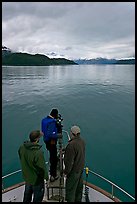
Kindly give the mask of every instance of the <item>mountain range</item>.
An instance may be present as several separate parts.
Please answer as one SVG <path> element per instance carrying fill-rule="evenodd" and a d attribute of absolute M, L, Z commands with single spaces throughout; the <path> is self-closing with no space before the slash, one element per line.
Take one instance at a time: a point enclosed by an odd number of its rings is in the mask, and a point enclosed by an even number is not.
<path fill-rule="evenodd" d="M 40 66 L 59 65 L 65 65 L 84 64 L 135 64 L 135 60 L 134 58 L 128 59 L 110 59 L 104 58 L 86 59 L 80 59 L 70 60 L 63 58 L 50 58 L 45 55 L 41 54 L 34 54 L 34 55 L 27 53 L 18 52 L 14 52 L 10 49 L 5 46 L 2 46 L 2 65 L 4 65 L 9 66 L 7 65 L 14 66 Z"/>
<path fill-rule="evenodd" d="M 73 65 L 77 64 L 77 63 L 71 60 L 70 60 L 63 58 L 50 58 L 45 55 L 39 54 L 35 54 L 33 55 L 28 53 L 14 52 L 10 49 L 5 46 L 2 46 L 2 65 L 11 66 L 42 66 L 59 65 Z"/>
<path fill-rule="evenodd" d="M 78 64 L 135 64 L 135 59 L 131 59 L 133 58 L 129 59 L 121 59 L 117 60 L 119 59 L 113 59 L 101 58 L 98 58 L 94 59 L 83 59 L 73 60 Z"/>

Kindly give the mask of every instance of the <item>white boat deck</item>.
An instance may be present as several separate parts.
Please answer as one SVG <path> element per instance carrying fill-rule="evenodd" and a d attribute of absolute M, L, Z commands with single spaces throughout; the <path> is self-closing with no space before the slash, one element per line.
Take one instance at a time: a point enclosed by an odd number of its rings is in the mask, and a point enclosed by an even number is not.
<path fill-rule="evenodd" d="M 45 192 L 43 200 L 43 202 L 65 202 L 65 186 L 64 188 L 65 181 L 61 189 L 59 189 L 60 182 L 59 179 L 57 181 L 50 183 L 45 183 Z M 25 186 L 22 182 L 21 184 L 16 185 L 11 188 L 5 189 L 2 194 L 2 202 L 23 202 L 23 197 Z M 115 201 L 100 192 L 94 189 L 95 188 L 94 184 L 92 189 L 92 184 L 90 184 L 89 189 L 89 198 L 90 202 L 113 202 Z M 85 202 L 85 193 L 84 195 L 85 190 L 85 186 L 84 184 L 83 193 L 82 202 Z M 49 196 L 48 193 L 48 188 L 49 190 Z M 88 183 L 87 186 L 89 185 Z M 109 197 L 109 194 L 108 195 Z"/>
<path fill-rule="evenodd" d="M 135 198 L 128 193 L 124 190 L 112 182 L 100 175 L 93 171 L 89 170 L 89 173 L 93 175 L 110 184 L 111 186 L 111 193 L 109 193 L 102 189 L 97 186 L 96 186 L 91 183 L 86 182 L 84 181 L 83 189 L 83 193 L 82 202 L 86 202 L 85 199 L 86 198 L 85 191 L 85 182 L 88 189 L 88 194 L 89 202 L 121 202 L 119 199 L 113 196 L 114 194 L 113 188 L 117 188 L 118 189 L 127 196 L 133 200 L 131 201 L 135 201 Z M 61 180 L 59 179 L 53 182 L 45 182 L 45 192 L 43 200 L 43 202 L 65 202 L 65 177 Z M 23 202 L 24 191 L 25 187 L 24 182 L 20 183 L 19 183 L 2 191 L 2 202 Z M 21 170 L 17 170 L 17 171 L 11 173 L 7 175 L 2 177 L 2 179 L 9 177 L 11 178 L 11 176 L 21 172 Z M 60 153 L 59 155 L 62 155 L 62 157 L 59 157 L 61 162 L 63 162 L 63 152 L 62 152 L 59 147 Z M 67 134 L 69 139 L 69 135 L 67 131 L 62 131 Z M 58 174 L 59 175 L 60 175 L 59 171 Z"/>

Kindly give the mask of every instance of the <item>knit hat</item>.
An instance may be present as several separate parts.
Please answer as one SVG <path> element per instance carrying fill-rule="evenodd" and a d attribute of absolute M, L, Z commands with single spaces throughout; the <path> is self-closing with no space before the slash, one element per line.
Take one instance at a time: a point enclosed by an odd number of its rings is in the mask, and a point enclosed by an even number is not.
<path fill-rule="evenodd" d="M 56 119 L 57 119 L 58 115 L 58 110 L 56 109 L 52 109 L 50 113 L 50 115 Z"/>
<path fill-rule="evenodd" d="M 31 132 L 29 136 L 31 142 L 32 140 L 32 142 L 37 141 L 35 140 L 39 138 L 44 135 L 43 134 L 40 130 L 39 130 L 35 130 Z"/>
<path fill-rule="evenodd" d="M 78 135 L 76 134 L 80 133 L 80 128 L 77 126 L 73 126 L 71 127 L 71 131 L 74 135 Z"/>

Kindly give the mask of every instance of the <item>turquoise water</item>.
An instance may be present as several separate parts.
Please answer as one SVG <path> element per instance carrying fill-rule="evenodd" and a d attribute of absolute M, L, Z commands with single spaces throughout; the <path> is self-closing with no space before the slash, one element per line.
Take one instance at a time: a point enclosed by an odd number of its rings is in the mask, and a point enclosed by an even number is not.
<path fill-rule="evenodd" d="M 72 125 L 76 124 L 80 126 L 82 136 L 85 140 L 86 144 L 86 165 L 92 170 L 100 174 L 118 185 L 133 196 L 135 195 L 135 65 L 70 65 L 68 66 L 31 67 L 2 67 L 2 176 L 20 169 L 20 165 L 17 152 L 19 147 L 28 137 L 31 130 L 40 128 L 41 119 L 47 115 L 53 107 L 58 108 L 63 118 L 63 129 L 69 131 Z M 46 151 L 42 139 L 40 140 L 43 145 L 43 150 Z M 20 179 L 16 175 L 16 180 Z M 47 157 L 46 152 L 44 157 Z M 88 177 L 88 180 L 93 179 Z"/>

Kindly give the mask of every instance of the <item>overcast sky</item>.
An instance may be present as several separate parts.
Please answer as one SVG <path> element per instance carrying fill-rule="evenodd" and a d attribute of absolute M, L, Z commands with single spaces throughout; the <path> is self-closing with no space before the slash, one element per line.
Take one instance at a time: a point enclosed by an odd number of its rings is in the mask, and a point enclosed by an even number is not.
<path fill-rule="evenodd" d="M 64 57 L 68 59 L 74 59 L 85 58 L 89 59 L 98 57 L 113 58 L 124 58 L 135 57 L 135 2 L 2 2 L 2 45 L 7 47 L 15 51 L 31 53 L 32 54 L 37 53 L 46 55 L 50 57 Z"/>

